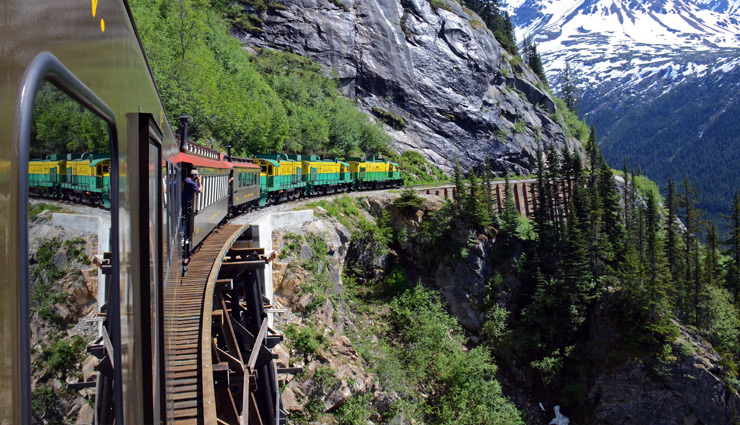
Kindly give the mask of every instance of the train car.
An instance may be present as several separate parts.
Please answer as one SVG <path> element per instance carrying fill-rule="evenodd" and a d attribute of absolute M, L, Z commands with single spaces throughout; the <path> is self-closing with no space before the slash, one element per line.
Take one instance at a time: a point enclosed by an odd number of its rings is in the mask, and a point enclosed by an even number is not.
<path fill-rule="evenodd" d="M 61 197 L 76 202 L 80 202 L 110 208 L 110 168 L 111 160 L 109 154 L 93 153 L 85 153 L 81 154 L 67 154 L 65 173 L 60 177 L 60 189 Z"/>
<path fill-rule="evenodd" d="M 256 156 L 255 161 L 261 168 L 260 179 L 261 177 L 260 187 L 261 193 L 260 202 L 260 206 L 262 206 L 299 198 L 305 194 L 306 184 L 303 180 L 302 162 L 302 157 L 298 155 L 290 157 L 286 154 L 261 154 Z"/>
<path fill-rule="evenodd" d="M 66 155 L 51 154 L 42 159 L 33 159 L 29 161 L 29 189 L 32 194 L 45 197 L 58 198 L 61 196 L 61 173 L 66 172 Z"/>
<path fill-rule="evenodd" d="M 385 159 L 372 157 L 368 158 L 364 157 L 355 157 L 349 158 L 350 170 L 355 185 L 355 189 L 359 190 L 376 189 L 390 187 L 399 187 L 402 183 L 402 179 L 398 168 L 398 164 Z"/>
<path fill-rule="evenodd" d="M 177 159 L 180 164 L 183 176 L 189 176 L 192 170 L 197 170 L 200 178 L 200 188 L 202 192 L 195 194 L 192 205 L 192 214 L 186 214 L 185 218 L 186 222 L 184 233 L 184 252 L 189 253 L 203 241 L 221 222 L 228 215 L 230 203 L 229 194 L 229 180 L 232 169 L 231 164 L 225 160 L 224 155 L 213 149 L 188 141 L 181 144 L 181 152 Z"/>
<path fill-rule="evenodd" d="M 233 170 L 230 177 L 231 185 L 230 208 L 234 214 L 247 212 L 259 206 L 260 194 L 260 173 L 261 167 L 253 162 L 251 159 L 235 157 L 230 156 L 229 161 Z"/>
<path fill-rule="evenodd" d="M 348 191 L 352 186 L 352 181 L 348 163 L 336 159 L 328 160 L 322 160 L 316 156 L 311 156 L 302 159 L 303 180 L 306 184 L 306 195 L 317 195 Z"/>

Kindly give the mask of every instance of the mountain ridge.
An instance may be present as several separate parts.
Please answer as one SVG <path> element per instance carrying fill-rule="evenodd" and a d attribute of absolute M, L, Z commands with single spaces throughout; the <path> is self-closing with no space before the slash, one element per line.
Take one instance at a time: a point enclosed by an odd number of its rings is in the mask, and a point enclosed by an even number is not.
<path fill-rule="evenodd" d="M 732 148 L 740 142 L 740 136 L 731 132 L 735 119 L 729 111 L 734 110 L 736 92 L 740 87 L 740 1 L 673 0 L 659 1 L 583 0 L 563 1 L 541 0 L 513 0 L 506 5 L 521 39 L 525 33 L 536 42 L 552 86 L 557 93 L 562 83 L 561 71 L 567 61 L 576 74 L 581 97 L 578 107 L 582 117 L 595 126 L 605 156 L 613 166 L 620 167 L 624 158 L 632 167 L 639 167 L 665 189 L 668 179 L 681 180 L 688 174 L 700 191 L 703 207 L 722 228 L 721 213 L 726 213 L 733 189 L 740 186 L 740 174 L 733 172 L 727 158 L 737 158 L 740 152 Z"/>

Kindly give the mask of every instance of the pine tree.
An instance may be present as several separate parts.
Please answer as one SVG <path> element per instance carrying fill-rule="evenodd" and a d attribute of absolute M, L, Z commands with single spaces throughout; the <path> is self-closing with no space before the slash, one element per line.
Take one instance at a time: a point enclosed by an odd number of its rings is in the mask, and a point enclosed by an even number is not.
<path fill-rule="evenodd" d="M 684 236 L 686 265 L 684 278 L 686 286 L 685 291 L 690 298 L 691 302 L 687 313 L 691 314 L 691 324 L 697 325 L 699 314 L 699 298 L 701 291 L 701 272 L 698 234 L 701 224 L 701 212 L 696 205 L 699 203 L 697 190 L 690 182 L 686 176 L 682 185 L 683 190 L 679 197 L 679 201 L 683 215 L 683 219 L 686 229 Z"/>
<path fill-rule="evenodd" d="M 704 283 L 705 287 L 717 287 L 719 271 L 718 238 L 716 225 L 712 222 L 708 222 L 707 226 L 706 249 L 703 271 L 704 271 Z"/>
<path fill-rule="evenodd" d="M 548 219 L 553 225 L 554 233 L 556 238 L 560 238 L 561 220 L 563 216 L 561 212 L 562 205 L 561 201 L 560 160 L 558 153 L 553 142 L 548 147 L 546 158 L 547 160 L 547 177 L 546 181 L 547 199 L 548 203 L 547 207 Z"/>
<path fill-rule="evenodd" d="M 672 276 L 677 276 L 679 268 L 678 261 L 677 230 L 677 198 L 675 184 L 669 177 L 666 202 L 668 208 L 666 220 L 666 232 L 667 238 L 666 251 L 666 255 L 668 262 L 669 270 Z"/>
<path fill-rule="evenodd" d="M 740 193 L 736 188 L 731 208 L 730 215 L 723 215 L 724 218 L 728 220 L 729 234 L 729 238 L 721 242 L 725 246 L 728 248 L 723 253 L 732 259 L 726 264 L 725 275 L 726 286 L 737 302 L 740 291 Z"/>
<path fill-rule="evenodd" d="M 583 236 L 580 231 L 577 215 L 572 213 L 567 217 L 562 246 L 561 264 L 564 286 L 570 300 L 569 306 L 571 326 L 577 328 L 585 319 L 587 307 L 595 296 L 594 290 L 595 286 L 589 263 L 589 256 Z"/>
<path fill-rule="evenodd" d="M 504 210 L 502 220 L 502 232 L 509 237 L 513 237 L 516 233 L 519 221 L 519 214 L 517 210 L 511 185 L 507 174 L 505 178 Z"/>
<path fill-rule="evenodd" d="M 612 263 L 618 263 L 620 259 L 624 257 L 625 251 L 625 233 L 622 221 L 620 219 L 619 194 L 617 190 L 611 170 L 603 159 L 599 153 L 599 161 L 597 173 L 596 189 L 599 193 L 599 197 L 602 203 L 603 219 L 603 232 L 608 242 L 602 249 L 606 258 L 611 259 Z"/>
<path fill-rule="evenodd" d="M 482 193 L 481 198 L 482 208 L 485 210 L 489 220 L 489 224 L 494 220 L 494 201 L 493 197 L 492 174 L 491 172 L 489 158 L 486 157 L 483 164 L 483 168 L 481 184 L 481 189 Z"/>
<path fill-rule="evenodd" d="M 465 196 L 463 208 L 466 215 L 474 226 L 482 226 L 486 225 L 487 221 L 486 215 L 481 207 L 481 202 L 480 185 L 475 172 L 471 171 L 467 182 L 468 192 L 466 196 Z"/>
<path fill-rule="evenodd" d="M 458 208 L 462 208 L 465 197 L 464 177 L 460 165 L 457 155 L 455 159 L 454 170 L 455 196 L 455 203 Z"/>
<path fill-rule="evenodd" d="M 568 108 L 575 113 L 577 113 L 577 107 L 579 90 L 577 86 L 576 76 L 570 65 L 570 61 L 566 59 L 564 68 L 561 72 L 559 78 L 561 87 L 560 96 L 565 102 Z"/>
<path fill-rule="evenodd" d="M 527 61 L 528 64 L 533 71 L 540 79 L 547 87 L 549 85 L 542 61 L 540 55 L 537 50 L 537 45 L 533 43 L 531 46 L 529 59 Z"/>

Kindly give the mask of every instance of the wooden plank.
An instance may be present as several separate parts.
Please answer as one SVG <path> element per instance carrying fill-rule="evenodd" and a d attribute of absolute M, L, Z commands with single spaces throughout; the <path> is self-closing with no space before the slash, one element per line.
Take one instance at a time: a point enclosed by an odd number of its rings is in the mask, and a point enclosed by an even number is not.
<path fill-rule="evenodd" d="M 238 272 L 246 270 L 255 270 L 264 269 L 266 265 L 265 260 L 254 260 L 250 261 L 237 261 L 226 263 L 221 264 L 221 272 L 231 273 Z"/>
<path fill-rule="evenodd" d="M 106 327 L 102 327 L 102 331 L 103 341 L 107 354 L 107 356 L 111 364 L 111 368 L 112 367 L 115 369 L 114 357 L 113 356 L 114 352 L 112 346 L 109 336 L 107 332 Z"/>
<path fill-rule="evenodd" d="M 255 344 L 252 349 L 247 367 L 249 371 L 253 371 L 260 351 L 259 347 L 261 346 L 267 333 L 268 324 L 268 320 L 263 320 L 263 322 L 255 342 Z"/>

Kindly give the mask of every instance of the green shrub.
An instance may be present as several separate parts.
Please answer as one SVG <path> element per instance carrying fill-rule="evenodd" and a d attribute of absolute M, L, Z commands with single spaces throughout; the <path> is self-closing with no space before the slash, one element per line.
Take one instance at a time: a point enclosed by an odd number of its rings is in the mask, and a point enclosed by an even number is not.
<path fill-rule="evenodd" d="M 436 9 L 442 9 L 450 11 L 451 9 L 450 5 L 448 4 L 446 0 L 428 0 L 431 6 Z"/>
<path fill-rule="evenodd" d="M 526 129 L 526 122 L 522 120 L 516 120 L 515 123 L 514 128 L 514 132 L 517 133 L 524 133 L 524 132 Z"/>
<path fill-rule="evenodd" d="M 390 159 L 398 163 L 401 174 L 405 185 L 423 184 L 427 183 L 450 182 L 450 176 L 446 174 L 441 170 L 427 161 L 421 153 L 409 150 L 404 152 L 400 155 L 394 154 L 389 155 Z"/>
<path fill-rule="evenodd" d="M 29 220 L 34 221 L 41 213 L 45 211 L 56 212 L 64 211 L 65 210 L 61 207 L 44 203 L 38 203 L 29 207 Z"/>
<path fill-rule="evenodd" d="M 339 379 L 336 377 L 335 373 L 330 366 L 326 365 L 322 365 L 315 370 L 312 378 L 315 384 L 322 388 L 325 391 L 329 391 L 340 383 Z"/>
<path fill-rule="evenodd" d="M 340 8 L 345 12 L 349 12 L 349 7 L 340 0 L 329 0 L 330 2 Z"/>
<path fill-rule="evenodd" d="M 355 395 L 349 398 L 339 409 L 337 417 L 339 425 L 366 425 L 372 414 L 370 403 L 372 398 L 372 394 L 365 394 L 363 395 Z"/>
<path fill-rule="evenodd" d="M 393 201 L 393 206 L 397 208 L 412 210 L 418 210 L 422 208 L 423 204 L 422 198 L 417 195 L 416 191 L 410 189 L 406 189 L 401 192 L 401 196 L 400 196 Z"/>
<path fill-rule="evenodd" d="M 371 110 L 377 117 L 396 130 L 403 130 L 406 125 L 405 120 L 401 117 L 389 111 L 379 107 L 372 107 Z"/>
<path fill-rule="evenodd" d="M 45 385 L 38 385 L 33 390 L 31 394 L 31 405 L 33 416 L 44 419 L 43 423 L 52 424 L 64 424 L 64 417 L 59 405 L 59 398 L 54 392 L 53 388 Z"/>
<path fill-rule="evenodd" d="M 76 259 L 84 264 L 90 264 L 90 261 L 85 250 L 86 241 L 81 236 L 76 238 L 65 241 L 64 246 L 67 251 L 67 259 L 71 261 Z"/>
<path fill-rule="evenodd" d="M 65 376 L 67 372 L 74 368 L 81 361 L 87 345 L 87 341 L 80 335 L 75 335 L 70 340 L 60 339 L 55 340 L 48 346 L 42 346 L 40 355 L 38 361 L 49 369 L 52 373 L 60 373 Z"/>
<path fill-rule="evenodd" d="M 324 342 L 324 335 L 312 326 L 308 326 L 300 327 L 295 324 L 291 324 L 285 331 L 286 336 L 296 349 L 303 353 L 306 358 L 315 354 Z"/>

